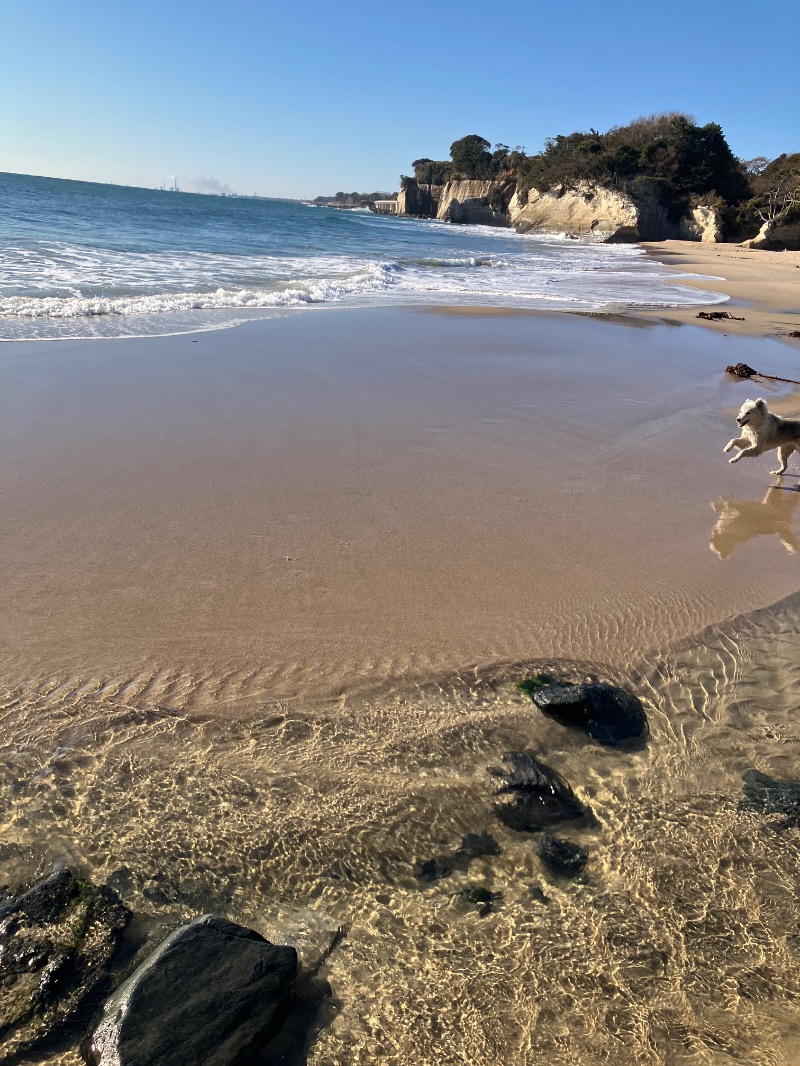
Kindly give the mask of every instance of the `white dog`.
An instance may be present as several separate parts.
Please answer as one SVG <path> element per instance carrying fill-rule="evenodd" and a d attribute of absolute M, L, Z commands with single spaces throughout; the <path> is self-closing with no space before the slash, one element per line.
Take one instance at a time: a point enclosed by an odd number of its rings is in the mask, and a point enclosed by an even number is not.
<path fill-rule="evenodd" d="M 743 431 L 742 436 L 730 440 L 723 449 L 725 453 L 737 446 L 741 451 L 728 461 L 733 464 L 745 457 L 756 457 L 767 451 L 777 448 L 779 452 L 780 468 L 770 472 L 775 475 L 782 475 L 786 469 L 788 461 L 793 451 L 800 451 L 800 419 L 787 419 L 769 412 L 766 401 L 761 397 L 753 401 L 748 399 L 742 406 L 736 419 L 737 424 Z"/>

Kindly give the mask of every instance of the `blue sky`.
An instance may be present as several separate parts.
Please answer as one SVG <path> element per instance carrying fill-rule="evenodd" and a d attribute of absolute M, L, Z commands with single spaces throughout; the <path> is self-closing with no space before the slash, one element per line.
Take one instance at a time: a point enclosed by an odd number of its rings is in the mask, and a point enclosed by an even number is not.
<path fill-rule="evenodd" d="M 744 158 L 800 150 L 800 107 L 797 66 L 793 58 L 800 35 L 800 3 L 778 0 L 760 9 L 742 2 L 588 3 L 484 2 L 392 4 L 298 2 L 105 0 L 104 4 L 81 0 L 3 0 L 0 9 L 0 170 L 155 186 L 174 174 L 182 187 L 304 197 L 345 190 L 393 189 L 416 157 L 447 158 L 451 141 L 470 132 L 536 152 L 547 135 L 592 127 L 600 130 L 658 110 L 682 110 L 722 125 L 733 151 Z"/>

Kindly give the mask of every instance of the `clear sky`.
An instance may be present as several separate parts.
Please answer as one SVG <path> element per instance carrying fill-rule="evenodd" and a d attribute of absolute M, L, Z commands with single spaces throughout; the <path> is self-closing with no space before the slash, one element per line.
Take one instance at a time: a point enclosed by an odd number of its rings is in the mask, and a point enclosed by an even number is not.
<path fill-rule="evenodd" d="M 670 3 L 509 0 L 424 3 L 350 3 L 153 0 L 0 0 L 0 170 L 154 186 L 175 174 L 180 187 L 302 197 L 356 190 L 393 189 L 416 157 L 448 158 L 450 142 L 468 133 L 537 152 L 548 135 L 592 127 L 601 130 L 656 111 L 681 110 L 721 125 L 734 152 L 744 158 L 800 150 L 800 101 L 797 47 L 800 36 L 800 2 L 780 0 L 759 7 L 743 0 L 674 0 Z"/>

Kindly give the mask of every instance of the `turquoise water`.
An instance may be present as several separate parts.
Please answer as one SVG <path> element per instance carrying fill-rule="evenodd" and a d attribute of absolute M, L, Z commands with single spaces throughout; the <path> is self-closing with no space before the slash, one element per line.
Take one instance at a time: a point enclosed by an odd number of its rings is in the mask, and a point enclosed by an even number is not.
<path fill-rule="evenodd" d="M 692 305 L 726 299 L 672 283 L 675 276 L 635 246 L 578 242 L 561 235 L 530 237 L 505 230 L 376 216 L 364 210 L 344 211 L 295 202 L 188 194 L 0 173 L 0 339 L 156 335 L 219 328 L 242 321 L 320 305 L 370 306 L 391 303 L 504 305 L 546 310 L 601 311 Z"/>

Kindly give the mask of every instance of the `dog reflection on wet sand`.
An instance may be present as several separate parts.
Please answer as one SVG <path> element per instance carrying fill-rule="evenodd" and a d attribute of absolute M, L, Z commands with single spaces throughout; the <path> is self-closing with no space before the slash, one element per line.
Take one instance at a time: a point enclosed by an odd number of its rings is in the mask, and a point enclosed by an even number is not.
<path fill-rule="evenodd" d="M 724 497 L 714 502 L 711 506 L 719 515 L 710 539 L 710 548 L 722 559 L 727 558 L 739 546 L 759 536 L 776 536 L 785 549 L 793 554 L 800 549 L 800 540 L 791 527 L 793 519 L 798 512 L 800 501 L 800 485 L 795 489 L 787 490 L 777 487 L 770 487 L 762 501 L 731 500 Z"/>

